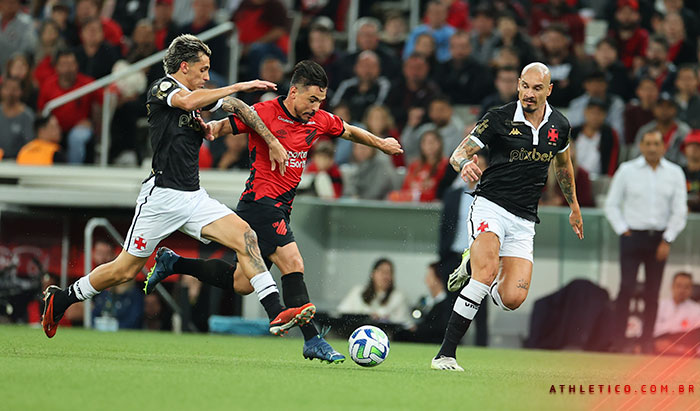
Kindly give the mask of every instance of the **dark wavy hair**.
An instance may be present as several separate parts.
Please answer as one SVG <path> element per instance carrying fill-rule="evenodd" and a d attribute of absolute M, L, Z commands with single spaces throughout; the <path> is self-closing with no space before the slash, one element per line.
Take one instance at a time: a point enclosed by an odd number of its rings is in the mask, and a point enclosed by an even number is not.
<path fill-rule="evenodd" d="M 377 293 L 374 287 L 374 284 L 372 278 L 372 273 L 377 270 L 379 266 L 385 263 L 389 265 L 391 269 L 392 277 L 392 281 L 388 290 L 384 298 L 380 301 L 380 305 L 385 305 L 394 289 L 393 279 L 394 271 L 394 266 L 392 262 L 387 258 L 379 258 L 374 264 L 372 270 L 369 277 L 369 280 L 362 294 L 362 298 L 365 303 L 370 304 L 372 300 L 376 297 Z"/>
<path fill-rule="evenodd" d="M 317 86 L 322 89 L 328 88 L 328 79 L 325 70 L 316 62 L 309 60 L 303 60 L 295 65 L 291 79 L 290 84 L 296 87 Z"/>
<path fill-rule="evenodd" d="M 169 46 L 163 59 L 163 64 L 166 74 L 172 74 L 177 72 L 182 62 L 193 63 L 199 62 L 200 58 L 200 53 L 210 57 L 212 53 L 209 47 L 202 41 L 196 37 L 190 34 L 183 34 L 174 39 Z"/>

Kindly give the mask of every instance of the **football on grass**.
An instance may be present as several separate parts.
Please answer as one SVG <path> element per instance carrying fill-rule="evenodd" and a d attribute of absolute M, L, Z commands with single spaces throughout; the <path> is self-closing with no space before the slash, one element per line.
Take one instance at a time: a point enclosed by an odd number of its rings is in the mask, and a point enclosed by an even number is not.
<path fill-rule="evenodd" d="M 387 357 L 389 353 L 390 345 L 387 335 L 379 328 L 374 326 L 366 325 L 358 328 L 352 333 L 349 339 L 349 350 L 350 356 L 354 362 L 361 366 L 368 367 L 372 367 L 382 363 Z"/>

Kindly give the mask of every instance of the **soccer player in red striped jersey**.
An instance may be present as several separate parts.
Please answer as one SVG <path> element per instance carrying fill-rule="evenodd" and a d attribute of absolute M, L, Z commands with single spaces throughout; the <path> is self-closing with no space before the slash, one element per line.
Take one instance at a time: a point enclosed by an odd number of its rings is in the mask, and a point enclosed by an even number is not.
<path fill-rule="evenodd" d="M 287 151 L 288 159 L 284 168 L 273 172 L 270 162 L 269 148 L 263 139 L 234 114 L 225 119 L 208 123 L 212 138 L 233 133 L 249 133 L 249 151 L 251 162 L 251 172 L 235 212 L 256 231 L 261 252 L 268 262 L 276 265 L 282 274 L 282 284 L 284 303 L 289 306 L 302 305 L 310 301 L 303 278 L 304 264 L 289 224 L 293 200 L 311 147 L 322 137 L 341 138 L 377 148 L 390 155 L 403 153 L 398 141 L 392 138 L 380 138 L 361 128 L 347 124 L 337 116 L 320 109 L 321 104 L 326 97 L 328 82 L 326 74 L 322 67 L 313 61 L 305 60 L 295 66 L 288 95 L 254 105 L 254 109 Z M 253 290 L 249 282 L 238 269 L 221 260 L 186 259 L 165 248 L 161 248 L 158 253 L 153 274 L 147 281 L 146 291 L 153 289 L 157 283 L 169 275 L 175 273 L 192 275 L 207 283 L 223 288 L 231 288 L 229 272 L 234 271 L 233 286 L 237 293 L 248 294 Z M 344 361 L 345 357 L 333 349 L 318 332 L 313 323 L 300 327 L 305 339 L 303 354 L 305 358 L 335 363 Z"/>

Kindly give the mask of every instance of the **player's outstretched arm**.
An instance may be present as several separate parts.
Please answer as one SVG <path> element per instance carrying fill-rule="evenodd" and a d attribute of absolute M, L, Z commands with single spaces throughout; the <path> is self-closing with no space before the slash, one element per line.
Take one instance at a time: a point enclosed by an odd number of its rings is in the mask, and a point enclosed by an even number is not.
<path fill-rule="evenodd" d="M 555 174 L 560 187 L 571 209 L 569 220 L 573 230 L 581 240 L 584 237 L 583 230 L 583 222 L 580 209 L 576 195 L 573 165 L 570 156 L 570 150 L 566 149 L 565 151 L 558 153 L 555 157 Z"/>
<path fill-rule="evenodd" d="M 271 162 L 271 169 L 274 171 L 278 165 L 280 172 L 284 176 L 288 154 L 286 150 L 279 141 L 272 133 L 263 122 L 259 115 L 252 108 L 242 101 L 234 97 L 228 96 L 223 99 L 222 109 L 235 114 L 240 120 L 262 137 L 269 147 L 269 154 Z"/>
<path fill-rule="evenodd" d="M 449 160 L 454 170 L 460 173 L 462 179 L 466 182 L 470 181 L 474 182 L 478 181 L 482 173 L 481 169 L 478 166 L 478 156 L 475 154 L 480 151 L 481 147 L 471 138 L 471 134 L 468 134 L 453 152 Z"/>
<path fill-rule="evenodd" d="M 171 101 L 172 106 L 188 111 L 193 111 L 211 104 L 225 97 L 238 92 L 249 92 L 259 90 L 276 90 L 276 84 L 270 82 L 259 80 L 253 80 L 253 81 L 238 83 L 224 87 L 213 89 L 201 89 L 192 91 L 188 91 L 183 89 L 173 95 Z"/>
<path fill-rule="evenodd" d="M 340 137 L 357 143 L 377 148 L 387 154 L 394 155 L 403 153 L 400 143 L 395 138 L 381 138 L 363 129 L 344 122 L 345 131 Z"/>

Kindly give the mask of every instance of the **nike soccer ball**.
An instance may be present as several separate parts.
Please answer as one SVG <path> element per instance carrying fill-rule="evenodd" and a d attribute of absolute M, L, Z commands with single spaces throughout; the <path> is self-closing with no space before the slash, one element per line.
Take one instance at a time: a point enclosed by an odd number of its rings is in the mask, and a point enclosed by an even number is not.
<path fill-rule="evenodd" d="M 349 339 L 349 350 L 350 356 L 354 362 L 361 366 L 368 367 L 373 367 L 383 362 L 387 357 L 389 353 L 390 345 L 387 335 L 382 330 L 374 326 L 366 325 L 358 328 L 352 333 Z"/>

